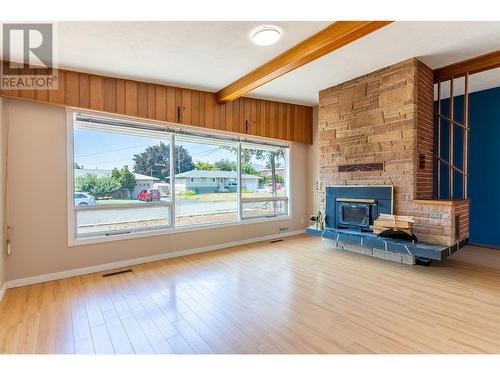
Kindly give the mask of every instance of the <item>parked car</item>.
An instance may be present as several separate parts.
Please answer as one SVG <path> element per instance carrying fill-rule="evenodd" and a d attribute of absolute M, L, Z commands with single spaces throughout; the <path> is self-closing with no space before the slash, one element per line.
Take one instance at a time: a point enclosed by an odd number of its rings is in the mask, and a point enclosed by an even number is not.
<path fill-rule="evenodd" d="M 159 201 L 160 199 L 160 191 L 156 189 L 143 189 L 138 195 L 138 199 L 142 201 L 152 202 L 155 201 Z"/>
<path fill-rule="evenodd" d="M 96 201 L 94 196 L 88 193 L 82 192 L 75 192 L 74 195 L 74 202 L 75 206 L 80 206 L 95 205 Z"/>

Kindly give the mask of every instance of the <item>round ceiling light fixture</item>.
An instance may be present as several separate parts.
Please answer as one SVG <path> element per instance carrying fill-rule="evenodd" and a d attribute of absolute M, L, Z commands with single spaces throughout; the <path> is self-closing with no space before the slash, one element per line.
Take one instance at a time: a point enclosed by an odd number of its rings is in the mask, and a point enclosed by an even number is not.
<path fill-rule="evenodd" d="M 250 35 L 250 39 L 256 44 L 260 46 L 268 46 L 274 44 L 279 41 L 282 32 L 280 28 L 276 26 L 272 25 L 263 25 L 253 30 Z"/>

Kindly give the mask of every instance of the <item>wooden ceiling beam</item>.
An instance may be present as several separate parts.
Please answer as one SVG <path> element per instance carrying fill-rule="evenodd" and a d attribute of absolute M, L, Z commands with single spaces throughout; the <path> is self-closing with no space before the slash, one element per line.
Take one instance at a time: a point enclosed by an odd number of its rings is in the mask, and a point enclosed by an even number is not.
<path fill-rule="evenodd" d="M 500 67 L 500 50 L 498 50 L 493 52 L 465 60 L 434 70 L 434 82 L 444 81 L 448 80 L 452 77 L 460 77 L 466 74 L 472 74 Z"/>
<path fill-rule="evenodd" d="M 222 103 L 234 100 L 242 96 L 260 86 L 333 51 L 377 30 L 391 23 L 393 21 L 339 21 L 333 23 L 324 29 L 293 47 L 222 89 L 216 94 L 217 102 Z"/>

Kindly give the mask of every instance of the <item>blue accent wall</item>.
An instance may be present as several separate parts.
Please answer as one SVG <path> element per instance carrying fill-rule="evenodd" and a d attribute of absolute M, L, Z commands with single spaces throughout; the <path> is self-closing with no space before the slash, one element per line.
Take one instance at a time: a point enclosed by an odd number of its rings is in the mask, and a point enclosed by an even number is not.
<path fill-rule="evenodd" d="M 469 95 L 469 123 L 471 129 L 469 139 L 469 178 L 470 218 L 470 243 L 500 247 L 500 109 L 500 87 L 476 92 Z M 455 127 L 455 166 L 462 168 L 463 142 L 463 132 L 461 128 Z M 442 120 L 442 139 L 441 146 L 443 159 L 448 160 L 449 125 Z M 450 198 L 448 192 L 448 180 L 449 168 L 443 164 L 441 168 L 442 173 L 441 198 Z M 454 172 L 454 191 L 453 198 L 462 198 L 462 177 L 459 172 Z M 463 96 L 455 97 L 455 120 L 462 122 L 463 116 Z M 448 117 L 449 107 L 448 100 L 442 100 L 442 113 Z"/>

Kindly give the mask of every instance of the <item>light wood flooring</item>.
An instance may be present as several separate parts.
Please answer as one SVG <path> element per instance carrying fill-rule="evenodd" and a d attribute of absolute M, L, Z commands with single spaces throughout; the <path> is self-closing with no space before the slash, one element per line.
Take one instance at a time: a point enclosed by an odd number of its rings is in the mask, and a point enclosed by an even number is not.
<path fill-rule="evenodd" d="M 484 353 L 500 353 L 500 251 L 471 247 L 461 250 L 443 263 L 433 263 L 432 267 L 408 266 L 326 248 L 321 240 L 303 235 L 272 244 L 267 242 L 134 266 L 132 272 L 104 278 L 98 273 L 9 290 L 0 305 L 0 353 Z"/>

